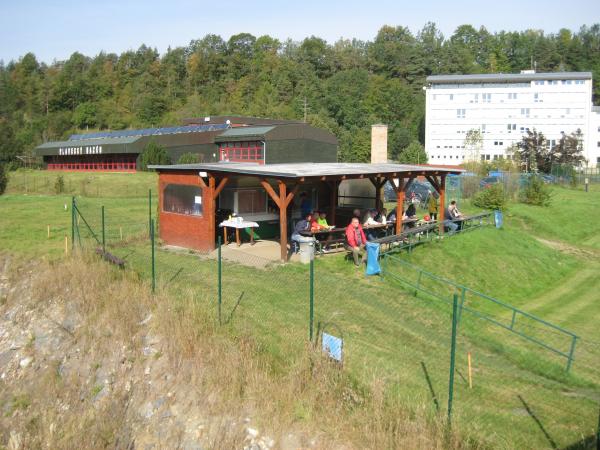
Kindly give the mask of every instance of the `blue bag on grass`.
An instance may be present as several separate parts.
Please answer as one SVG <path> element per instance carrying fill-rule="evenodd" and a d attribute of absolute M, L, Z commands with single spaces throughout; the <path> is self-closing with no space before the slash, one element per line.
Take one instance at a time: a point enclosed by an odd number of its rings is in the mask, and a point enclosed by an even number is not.
<path fill-rule="evenodd" d="M 366 242 L 367 263 L 366 270 L 366 275 L 375 275 L 380 274 L 381 270 L 378 259 L 380 248 L 380 244 L 378 243 Z"/>

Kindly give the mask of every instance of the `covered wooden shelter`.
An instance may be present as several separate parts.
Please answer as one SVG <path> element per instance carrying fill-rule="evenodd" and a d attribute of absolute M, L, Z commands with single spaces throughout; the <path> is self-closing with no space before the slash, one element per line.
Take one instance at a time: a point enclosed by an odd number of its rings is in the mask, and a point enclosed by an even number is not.
<path fill-rule="evenodd" d="M 447 175 L 462 173 L 463 169 L 420 165 L 352 163 L 297 163 L 261 165 L 253 163 L 208 163 L 164 166 L 149 166 L 159 172 L 160 236 L 166 243 L 208 251 L 214 249 L 217 233 L 217 199 L 226 186 L 239 179 L 248 179 L 264 189 L 276 207 L 278 214 L 281 258 L 284 262 L 287 258 L 288 231 L 288 206 L 307 183 L 327 185 L 329 195 L 329 223 L 335 223 L 338 201 L 339 184 L 345 180 L 369 179 L 375 188 L 375 207 L 382 205 L 382 193 L 384 184 L 389 180 L 396 193 L 399 214 L 401 213 L 407 187 L 418 177 L 424 177 L 440 195 L 440 210 L 439 214 L 440 232 L 443 233 L 445 194 L 445 180 Z M 395 233 L 401 233 L 402 221 L 397 219 Z M 184 192 L 183 197 L 177 197 L 177 192 Z"/>

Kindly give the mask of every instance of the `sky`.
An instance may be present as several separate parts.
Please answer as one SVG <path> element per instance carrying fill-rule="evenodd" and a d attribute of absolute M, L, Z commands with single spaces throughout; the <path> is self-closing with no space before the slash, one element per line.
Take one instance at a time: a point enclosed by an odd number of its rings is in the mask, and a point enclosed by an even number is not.
<path fill-rule="evenodd" d="M 0 60 L 7 62 L 18 59 L 29 52 L 33 52 L 39 60 L 47 63 L 67 59 L 75 50 L 92 57 L 102 51 L 117 54 L 144 44 L 157 49 L 162 55 L 168 47 L 186 46 L 191 40 L 201 38 L 207 34 L 220 34 L 225 40 L 236 33 L 249 32 L 256 36 L 267 34 L 283 41 L 289 38 L 299 41 L 312 35 L 320 37 L 332 43 L 340 38 L 372 40 L 383 25 L 406 26 L 415 33 L 429 21 L 434 22 L 447 37 L 461 24 L 470 24 L 478 28 L 483 25 L 491 32 L 503 30 L 518 31 L 530 28 L 541 29 L 548 33 L 557 32 L 561 27 L 577 31 L 581 26 L 600 22 L 600 0 L 546 0 L 542 1 L 524 0 L 487 1 L 483 0 L 372 1 L 364 0 L 327 1 L 305 0 L 291 2 L 267 0 L 242 1 L 140 0 L 78 0 L 0 0 Z"/>

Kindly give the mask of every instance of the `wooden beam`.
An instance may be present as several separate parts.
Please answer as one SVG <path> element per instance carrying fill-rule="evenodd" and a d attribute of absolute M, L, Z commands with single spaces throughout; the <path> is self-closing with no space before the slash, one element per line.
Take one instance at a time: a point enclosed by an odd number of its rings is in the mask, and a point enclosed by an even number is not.
<path fill-rule="evenodd" d="M 444 231 L 445 209 L 445 181 L 446 175 L 442 173 L 441 177 L 439 188 L 440 186 L 439 195 L 440 195 L 438 219 L 439 227 L 439 236 L 443 235 Z"/>
<path fill-rule="evenodd" d="M 199 182 L 201 186 L 203 189 L 207 189 L 208 187 L 203 178 L 199 176 Z"/>
<path fill-rule="evenodd" d="M 295 185 L 292 191 L 288 193 L 285 199 L 285 207 L 287 208 L 294 197 L 297 193 L 300 187 L 300 184 L 302 183 L 299 183 Z"/>
<path fill-rule="evenodd" d="M 330 191 L 330 215 L 328 223 L 335 225 L 336 223 L 336 212 L 338 200 L 338 196 L 339 182 L 335 181 L 329 183 Z"/>
<path fill-rule="evenodd" d="M 259 181 L 268 194 L 279 208 L 281 208 L 281 202 L 280 198 L 276 193 L 272 187 L 265 179 Z"/>
<path fill-rule="evenodd" d="M 213 194 L 215 199 L 216 199 L 228 181 L 228 177 L 225 177 L 221 179 L 218 185 L 215 189 Z"/>
<path fill-rule="evenodd" d="M 288 250 L 287 249 L 287 227 L 287 205 L 283 205 L 283 202 L 278 202 L 280 215 L 280 254 L 282 262 L 286 262 Z M 286 186 L 284 182 L 278 179 L 279 191 L 279 199 L 287 199 Z"/>
<path fill-rule="evenodd" d="M 204 213 L 206 216 L 207 225 L 209 240 L 210 238 L 211 248 L 214 248 L 214 243 L 217 239 L 216 232 L 216 212 L 214 191 L 215 191 L 215 177 L 209 174 L 207 192 L 204 208 L 205 208 Z"/>
<path fill-rule="evenodd" d="M 396 219 L 396 235 L 400 234 L 402 230 L 403 207 L 405 195 L 405 185 L 404 178 L 399 178 L 399 183 L 398 187 L 396 191 L 397 198 Z"/>
<path fill-rule="evenodd" d="M 440 185 L 437 179 L 433 176 L 429 175 L 425 175 L 425 177 L 439 194 L 440 189 Z"/>

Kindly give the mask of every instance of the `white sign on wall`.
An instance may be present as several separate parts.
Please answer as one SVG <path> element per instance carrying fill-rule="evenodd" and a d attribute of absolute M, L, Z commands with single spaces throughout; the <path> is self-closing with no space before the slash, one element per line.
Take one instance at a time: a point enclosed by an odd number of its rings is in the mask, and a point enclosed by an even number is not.
<path fill-rule="evenodd" d="M 59 155 L 67 155 L 98 154 L 102 154 L 102 145 L 97 145 L 93 146 L 69 147 L 59 147 Z"/>

